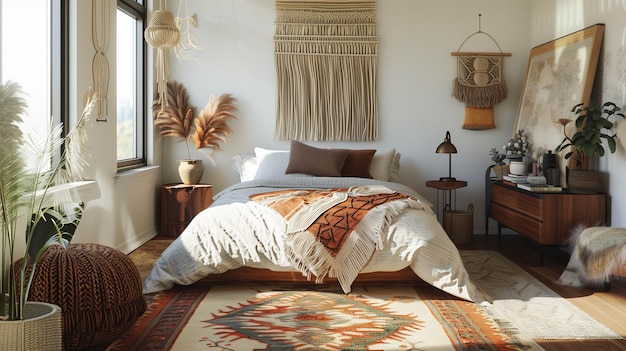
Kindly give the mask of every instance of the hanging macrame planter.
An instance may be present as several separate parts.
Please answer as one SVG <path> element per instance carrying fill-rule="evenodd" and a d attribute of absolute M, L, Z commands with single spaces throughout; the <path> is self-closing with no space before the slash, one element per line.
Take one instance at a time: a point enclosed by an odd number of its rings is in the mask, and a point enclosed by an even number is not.
<path fill-rule="evenodd" d="M 453 96 L 460 101 L 466 104 L 463 128 L 477 130 L 495 128 L 493 106 L 507 98 L 508 91 L 503 74 L 503 57 L 512 55 L 508 53 L 503 53 L 498 44 L 492 36 L 480 29 L 480 15 L 479 13 L 479 30 L 466 38 L 461 44 L 456 52 L 451 52 L 452 56 L 457 56 L 457 76 L 454 81 Z M 478 34 L 483 34 L 489 37 L 498 48 L 499 52 L 460 52 L 463 46 L 469 39 Z"/>
<path fill-rule="evenodd" d="M 163 111 L 163 105 L 167 104 L 167 87 L 168 65 L 168 54 L 167 50 L 177 45 L 180 39 L 180 32 L 175 22 L 172 12 L 165 10 L 155 10 L 149 25 L 144 32 L 145 39 L 148 44 L 157 49 L 156 66 L 156 74 L 158 101 Z"/>

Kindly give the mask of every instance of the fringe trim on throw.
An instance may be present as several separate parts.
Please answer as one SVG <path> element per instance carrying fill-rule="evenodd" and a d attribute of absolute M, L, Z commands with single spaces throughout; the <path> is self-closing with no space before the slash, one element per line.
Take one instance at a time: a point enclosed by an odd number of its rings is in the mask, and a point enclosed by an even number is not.
<path fill-rule="evenodd" d="M 378 139 L 378 116 L 376 82 L 378 38 L 376 34 L 376 1 L 339 1 L 335 2 L 315 1 L 276 1 L 276 16 L 274 46 L 277 81 L 277 112 L 274 138 L 279 140 L 342 141 L 370 141 Z"/>
<path fill-rule="evenodd" d="M 467 106 L 481 108 L 491 107 L 498 104 L 507 98 L 508 92 L 505 80 L 503 78 L 500 84 L 491 85 L 482 87 L 470 86 L 461 84 L 458 79 L 454 80 L 453 96 L 458 100 L 465 103 Z"/>
<path fill-rule="evenodd" d="M 404 209 L 411 208 L 425 210 L 424 205 L 414 199 L 410 198 L 403 200 L 397 200 L 380 205 L 369 211 L 351 233 L 338 254 L 334 258 L 324 245 L 316 240 L 314 235 L 307 231 L 302 231 L 287 233 L 285 240 L 286 246 L 285 250 L 290 262 L 310 280 L 314 274 L 316 283 L 322 283 L 325 277 L 337 278 L 344 292 L 349 294 L 352 284 L 362 269 L 367 263 L 376 249 L 382 249 L 386 239 L 383 235 L 385 229 L 395 216 L 399 215 Z"/>

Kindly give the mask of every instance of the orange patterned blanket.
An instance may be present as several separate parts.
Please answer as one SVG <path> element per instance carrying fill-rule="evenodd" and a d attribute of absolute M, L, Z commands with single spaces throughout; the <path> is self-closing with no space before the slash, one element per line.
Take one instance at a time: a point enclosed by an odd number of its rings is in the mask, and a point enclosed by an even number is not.
<path fill-rule="evenodd" d="M 350 285 L 344 285 L 343 281 L 351 283 L 361 269 L 368 261 L 376 248 L 382 248 L 384 236 L 382 232 L 393 216 L 399 213 L 406 208 L 421 208 L 421 204 L 408 195 L 395 192 L 383 186 L 369 186 L 326 190 L 284 190 L 252 195 L 251 199 L 278 212 L 285 221 L 287 227 L 285 240 L 287 244 L 286 251 L 293 264 L 309 278 L 313 275 L 317 277 L 316 281 L 321 282 L 325 276 L 337 277 L 345 291 Z"/>

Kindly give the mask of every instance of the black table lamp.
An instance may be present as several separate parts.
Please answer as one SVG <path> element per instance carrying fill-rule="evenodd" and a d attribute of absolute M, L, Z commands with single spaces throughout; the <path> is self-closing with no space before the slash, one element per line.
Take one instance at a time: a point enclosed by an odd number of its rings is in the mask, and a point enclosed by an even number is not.
<path fill-rule="evenodd" d="M 436 153 L 443 153 L 449 155 L 449 177 L 441 177 L 439 181 L 456 181 L 456 178 L 451 176 L 451 154 L 457 153 L 457 149 L 451 142 L 450 132 L 447 131 L 443 142 L 436 148 Z"/>

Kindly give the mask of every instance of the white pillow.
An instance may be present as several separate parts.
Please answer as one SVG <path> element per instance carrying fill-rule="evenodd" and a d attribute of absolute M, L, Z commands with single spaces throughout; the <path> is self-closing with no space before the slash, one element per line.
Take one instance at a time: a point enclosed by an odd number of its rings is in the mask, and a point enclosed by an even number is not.
<path fill-rule="evenodd" d="M 271 150 L 258 147 L 255 147 L 255 153 L 258 166 L 256 174 L 254 175 L 254 179 L 283 178 L 286 176 L 285 172 L 289 163 L 290 152 L 286 150 Z"/>
<path fill-rule="evenodd" d="M 237 173 L 240 177 L 241 182 L 253 180 L 255 175 L 257 171 L 258 165 L 255 153 L 243 153 L 234 156 L 233 159 L 234 163 L 233 168 Z"/>
<path fill-rule="evenodd" d="M 393 182 L 399 183 L 400 181 L 399 171 L 400 165 L 400 160 L 401 154 L 398 152 L 396 152 L 393 158 L 390 169 L 390 181 Z"/>
<path fill-rule="evenodd" d="M 373 179 L 385 181 L 390 181 L 391 175 L 391 168 L 394 157 L 396 153 L 394 148 L 385 153 L 377 153 L 373 156 L 372 161 L 370 167 L 370 173 Z"/>

